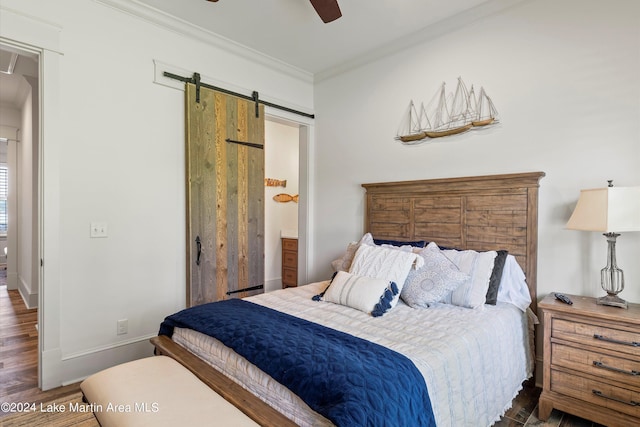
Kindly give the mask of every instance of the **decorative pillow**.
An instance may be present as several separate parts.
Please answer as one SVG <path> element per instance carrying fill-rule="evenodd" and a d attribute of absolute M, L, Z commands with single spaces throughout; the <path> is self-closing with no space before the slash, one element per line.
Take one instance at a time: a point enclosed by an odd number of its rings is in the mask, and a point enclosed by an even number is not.
<path fill-rule="evenodd" d="M 399 285 L 403 285 L 410 270 L 415 263 L 417 268 L 422 267 L 424 260 L 416 254 L 412 252 L 405 252 L 400 250 L 378 246 L 361 245 L 358 249 L 354 258 L 349 272 L 356 275 L 372 277 L 394 282 Z"/>
<path fill-rule="evenodd" d="M 494 265 L 489 283 L 489 287 L 486 296 L 485 304 L 496 305 L 497 301 L 498 292 L 502 278 L 502 274 L 508 253 L 508 251 L 504 250 L 498 250 L 497 255 L 494 261 Z"/>
<path fill-rule="evenodd" d="M 414 247 L 423 248 L 427 245 L 427 241 L 399 241 L 393 240 L 377 239 L 373 239 L 375 245 L 388 245 L 400 247 L 408 245 Z"/>
<path fill-rule="evenodd" d="M 324 294 L 322 300 L 346 306 L 371 314 L 374 318 L 382 315 L 392 308 L 391 302 L 399 292 L 396 284 L 385 280 L 351 274 L 343 271 L 338 271 L 331 284 Z"/>
<path fill-rule="evenodd" d="M 526 281 L 525 275 L 522 269 L 513 255 L 508 255 L 504 266 L 501 283 L 497 298 L 498 302 L 504 302 L 512 304 L 519 308 L 525 312 L 532 301 Z"/>
<path fill-rule="evenodd" d="M 367 233 L 357 242 L 353 242 L 349 243 L 345 252 L 342 257 L 331 262 L 331 265 L 334 272 L 341 271 L 349 271 L 354 257 L 357 250 L 361 245 L 378 246 L 409 252 L 413 251 L 413 252 L 417 253 L 426 246 L 427 242 L 425 241 L 400 241 L 390 240 L 374 239 L 371 233 Z"/>
<path fill-rule="evenodd" d="M 401 297 L 405 303 L 414 308 L 427 308 L 432 304 L 441 300 L 448 294 L 462 284 L 470 279 L 469 275 L 459 270 L 457 266 L 442 253 L 436 244 L 432 242 L 418 254 L 424 259 L 424 266 L 417 270 L 411 270 L 408 275 L 401 292 Z"/>
<path fill-rule="evenodd" d="M 471 250 L 460 251 L 456 250 L 446 250 L 442 252 L 462 271 L 471 276 L 470 280 L 461 285 L 456 289 L 446 296 L 443 302 L 459 306 L 470 308 L 481 308 L 485 303 L 490 280 L 497 252 L 495 251 L 478 252 Z"/>
<path fill-rule="evenodd" d="M 334 260 L 331 264 L 334 271 L 349 271 L 352 262 L 356 252 L 359 247 L 363 244 L 374 245 L 374 239 L 370 233 L 366 233 L 358 242 L 352 242 L 348 244 L 346 251 L 341 258 Z"/>
<path fill-rule="evenodd" d="M 335 272 L 340 271 L 348 271 L 350 267 L 353 257 L 359 246 L 359 242 L 350 242 L 348 245 L 346 250 L 342 257 L 335 260 L 331 262 L 331 266 Z"/>

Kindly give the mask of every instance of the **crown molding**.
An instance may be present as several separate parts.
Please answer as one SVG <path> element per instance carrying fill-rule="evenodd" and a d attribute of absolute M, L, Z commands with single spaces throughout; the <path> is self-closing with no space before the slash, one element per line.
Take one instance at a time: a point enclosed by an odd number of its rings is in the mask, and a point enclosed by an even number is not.
<path fill-rule="evenodd" d="M 258 63 L 275 71 L 282 73 L 306 83 L 313 83 L 313 74 L 231 40 L 220 35 L 193 24 L 136 0 L 93 0 L 99 3 L 171 31 L 216 47 L 243 58 Z"/>
<path fill-rule="evenodd" d="M 19 54 L 29 55 L 30 54 L 37 56 L 40 49 L 44 49 L 61 54 L 63 53 L 61 48 L 60 37 L 62 29 L 59 25 L 25 13 L 21 11 L 7 8 L 0 4 L 0 44 L 5 38 L 9 46 L 4 49 L 13 50 L 18 49 Z"/>

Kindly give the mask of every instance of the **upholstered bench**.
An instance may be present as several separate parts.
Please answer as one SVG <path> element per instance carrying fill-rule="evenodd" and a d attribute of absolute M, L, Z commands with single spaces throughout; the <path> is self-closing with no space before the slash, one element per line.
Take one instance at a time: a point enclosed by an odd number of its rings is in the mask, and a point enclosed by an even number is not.
<path fill-rule="evenodd" d="M 167 356 L 154 356 L 119 365 L 94 374 L 81 383 L 82 392 L 102 427 L 157 426 L 203 426 L 208 425 L 231 426 L 257 426 L 258 424 L 214 391 L 179 363 Z"/>

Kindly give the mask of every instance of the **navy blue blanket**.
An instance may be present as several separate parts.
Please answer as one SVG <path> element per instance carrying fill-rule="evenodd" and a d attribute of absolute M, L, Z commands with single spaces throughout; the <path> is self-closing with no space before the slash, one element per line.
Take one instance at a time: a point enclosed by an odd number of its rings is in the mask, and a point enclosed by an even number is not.
<path fill-rule="evenodd" d="M 193 307 L 167 317 L 161 325 L 159 334 L 171 336 L 174 327 L 189 328 L 214 337 L 232 349 L 295 393 L 313 409 L 339 426 L 435 426 L 430 400 L 424 379 L 413 363 L 403 355 L 374 343 L 281 312 L 239 299 L 233 299 Z"/>

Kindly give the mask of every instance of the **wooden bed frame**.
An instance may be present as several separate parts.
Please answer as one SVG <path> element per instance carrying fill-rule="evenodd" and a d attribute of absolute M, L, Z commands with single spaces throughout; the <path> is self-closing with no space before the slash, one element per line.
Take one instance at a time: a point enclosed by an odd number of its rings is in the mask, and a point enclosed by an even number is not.
<path fill-rule="evenodd" d="M 362 185 L 366 190 L 366 208 L 365 229 L 376 238 L 399 240 L 422 240 L 433 241 L 442 246 L 464 249 L 487 250 L 503 249 L 515 256 L 525 273 L 532 300 L 531 308 L 535 313 L 537 304 L 536 295 L 538 195 L 539 180 L 546 174 L 540 172 L 514 174 L 367 184 Z M 151 338 L 157 353 L 172 357 L 192 371 L 196 376 L 262 426 L 287 426 L 295 424 L 249 392 L 165 336 Z"/>

